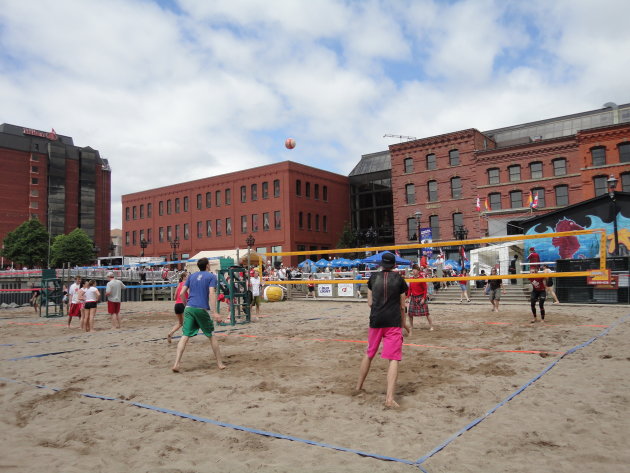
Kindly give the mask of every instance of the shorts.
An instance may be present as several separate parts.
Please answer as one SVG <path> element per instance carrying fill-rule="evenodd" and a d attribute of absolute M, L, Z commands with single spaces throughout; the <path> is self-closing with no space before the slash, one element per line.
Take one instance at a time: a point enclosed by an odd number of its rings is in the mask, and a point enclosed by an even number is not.
<path fill-rule="evenodd" d="M 489 293 L 490 299 L 491 301 L 496 300 L 498 300 L 497 301 L 501 299 L 501 289 L 499 288 L 495 289 L 490 289 Z"/>
<path fill-rule="evenodd" d="M 180 315 L 184 314 L 185 308 L 186 307 L 184 303 L 176 303 L 174 306 L 174 310 L 175 314 Z"/>
<path fill-rule="evenodd" d="M 467 284 L 462 284 L 460 283 L 459 285 L 462 292 L 466 292 L 467 290 Z"/>
<path fill-rule="evenodd" d="M 79 303 L 72 303 L 70 306 L 69 311 L 68 313 L 69 317 L 80 317 L 81 304 Z"/>
<path fill-rule="evenodd" d="M 411 296 L 409 305 L 408 314 L 410 317 L 429 316 L 429 310 L 428 305 L 426 302 L 426 297 L 424 303 L 421 303 L 422 299 L 422 296 Z"/>
<path fill-rule="evenodd" d="M 191 307 L 186 307 L 184 313 L 184 318 L 182 332 L 184 336 L 189 337 L 195 336 L 198 332 L 200 328 L 207 337 L 211 337 L 214 329 L 214 325 L 210 316 L 206 309 Z"/>
<path fill-rule="evenodd" d="M 530 301 L 531 303 L 535 303 L 536 301 L 540 300 L 541 303 L 544 303 L 547 295 L 546 290 L 540 291 L 532 290 L 530 297 Z"/>
<path fill-rule="evenodd" d="M 252 306 L 260 307 L 261 301 L 261 296 L 253 296 L 252 301 L 251 307 Z"/>
<path fill-rule="evenodd" d="M 115 302 L 109 301 L 107 302 L 108 308 L 108 314 L 119 314 L 120 312 L 121 303 L 119 302 Z"/>
<path fill-rule="evenodd" d="M 97 302 L 95 301 L 86 301 L 84 305 L 84 309 L 93 309 L 97 308 Z"/>
<path fill-rule="evenodd" d="M 314 286 L 308 286 L 308 291 L 310 292 L 314 292 L 315 289 Z"/>
<path fill-rule="evenodd" d="M 369 358 L 373 358 L 378 350 L 381 340 L 383 341 L 383 348 L 381 354 L 381 358 L 400 361 L 402 357 L 402 344 L 403 342 L 402 327 L 386 327 L 384 328 L 369 328 L 368 337 L 368 346 L 366 353 Z"/>

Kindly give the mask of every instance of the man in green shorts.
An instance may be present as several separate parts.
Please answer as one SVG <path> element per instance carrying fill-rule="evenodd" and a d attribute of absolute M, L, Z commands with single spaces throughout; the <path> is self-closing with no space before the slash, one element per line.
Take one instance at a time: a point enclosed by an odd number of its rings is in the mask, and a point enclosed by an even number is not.
<path fill-rule="evenodd" d="M 172 368 L 172 372 L 179 372 L 181 359 L 189 338 L 196 335 L 199 329 L 209 338 L 218 368 L 222 370 L 226 366 L 222 363 L 220 349 L 218 343 L 212 335 L 214 328 L 213 322 L 208 312 L 211 307 L 216 307 L 216 298 L 217 278 L 215 274 L 207 271 L 209 263 L 208 258 L 200 258 L 197 263 L 200 272 L 191 274 L 180 292 L 182 299 L 187 293 L 187 304 L 184 312 L 183 335 L 178 343 L 176 359 Z M 221 318 L 215 314 L 215 322 L 221 323 Z"/>

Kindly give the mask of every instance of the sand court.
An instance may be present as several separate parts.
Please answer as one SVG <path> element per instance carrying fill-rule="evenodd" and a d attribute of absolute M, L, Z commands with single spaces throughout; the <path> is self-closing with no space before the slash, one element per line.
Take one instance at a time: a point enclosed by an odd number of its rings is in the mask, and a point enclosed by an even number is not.
<path fill-rule="evenodd" d="M 353 396 L 359 365 L 366 346 L 368 312 L 366 303 L 294 302 L 263 304 L 261 318 L 253 324 L 216 328 L 227 370 L 217 370 L 209 343 L 202 335 L 190 340 L 178 374 L 171 373 L 177 339 L 169 346 L 165 336 L 175 320 L 170 303 L 124 303 L 122 330 L 112 331 L 104 307 L 99 306 L 95 334 L 65 327 L 66 319 L 37 319 L 28 311 L 0 312 L 0 395 L 2 399 L 2 470 L 7 471 L 212 471 L 347 471 L 531 471 L 533 465 L 553 465 L 553 471 L 571 471 L 588 466 L 600 471 L 623 471 L 630 462 L 625 440 L 629 431 L 630 353 L 627 344 L 630 322 L 623 319 L 629 309 L 622 307 L 549 306 L 546 325 L 530 323 L 529 305 L 506 306 L 496 315 L 485 305 L 431 304 L 436 330 L 430 333 L 423 321 L 416 321 L 412 337 L 406 337 L 396 397 L 401 409 L 384 409 L 386 361 L 376 357 L 362 393 Z M 599 336 L 588 345 L 564 357 L 541 378 L 432 456 L 426 456 L 545 370 L 566 351 Z"/>

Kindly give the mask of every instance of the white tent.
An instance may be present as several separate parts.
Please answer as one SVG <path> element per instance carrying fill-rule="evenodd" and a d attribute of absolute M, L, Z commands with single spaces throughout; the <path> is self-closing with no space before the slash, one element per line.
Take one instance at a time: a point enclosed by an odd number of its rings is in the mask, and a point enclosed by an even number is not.
<path fill-rule="evenodd" d="M 497 267 L 499 274 L 508 274 L 509 265 L 513 255 L 518 254 L 522 262 L 523 250 L 523 240 L 492 245 L 485 247 L 474 249 L 470 251 L 470 261 L 471 275 L 478 276 L 483 269 L 489 275 L 492 268 Z M 520 267 L 517 267 L 517 272 L 521 272 Z"/>
<path fill-rule="evenodd" d="M 201 258 L 205 257 L 209 259 L 210 264 L 208 269 L 213 272 L 220 269 L 220 258 L 232 258 L 237 265 L 239 255 L 240 256 L 247 254 L 247 248 L 243 249 L 237 249 L 222 250 L 206 251 L 202 251 L 196 254 L 190 259 L 195 261 L 190 261 L 186 263 L 186 270 L 190 273 L 198 271 L 196 261 Z"/>

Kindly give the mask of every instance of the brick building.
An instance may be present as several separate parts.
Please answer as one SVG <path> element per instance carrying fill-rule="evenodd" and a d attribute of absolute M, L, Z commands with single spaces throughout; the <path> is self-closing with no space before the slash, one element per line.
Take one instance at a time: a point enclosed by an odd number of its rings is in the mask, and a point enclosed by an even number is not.
<path fill-rule="evenodd" d="M 533 212 L 543 213 L 562 208 L 607 192 L 607 180 L 612 175 L 619 179 L 621 191 L 630 192 L 630 104 L 619 106 L 609 104 L 603 109 L 483 132 L 469 129 L 406 142 L 390 146 L 395 238 L 397 245 L 415 240 L 417 232 L 416 211 L 422 212 L 420 227 L 431 227 L 434 240 L 449 240 L 466 233 L 469 238 L 520 233 L 518 222 L 531 217 Z M 529 195 L 537 199 L 538 206 L 534 211 L 529 204 Z M 475 208 L 478 196 L 482 208 L 480 213 Z"/>
<path fill-rule="evenodd" d="M 4 239 L 7 234 L 28 219 L 35 218 L 41 221 L 52 235 L 66 234 L 77 228 L 83 229 L 94 242 L 101 255 L 108 254 L 110 243 L 111 173 L 107 160 L 101 158 L 98 151 L 89 147 L 76 147 L 71 137 L 58 135 L 53 131 L 45 132 L 4 123 L 0 125 L 0 189 L 0 239 Z"/>
<path fill-rule="evenodd" d="M 283 162 L 124 195 L 122 199 L 123 211 L 123 255 L 128 256 L 142 254 L 141 241 L 146 241 L 145 256 L 190 257 L 202 250 L 221 250 L 247 247 L 245 241 L 250 233 L 255 239 L 254 250 L 261 252 L 323 250 L 334 248 L 349 217 L 348 204 L 348 177 L 289 161 Z M 282 257 L 284 264 L 294 265 L 305 257 Z"/>

